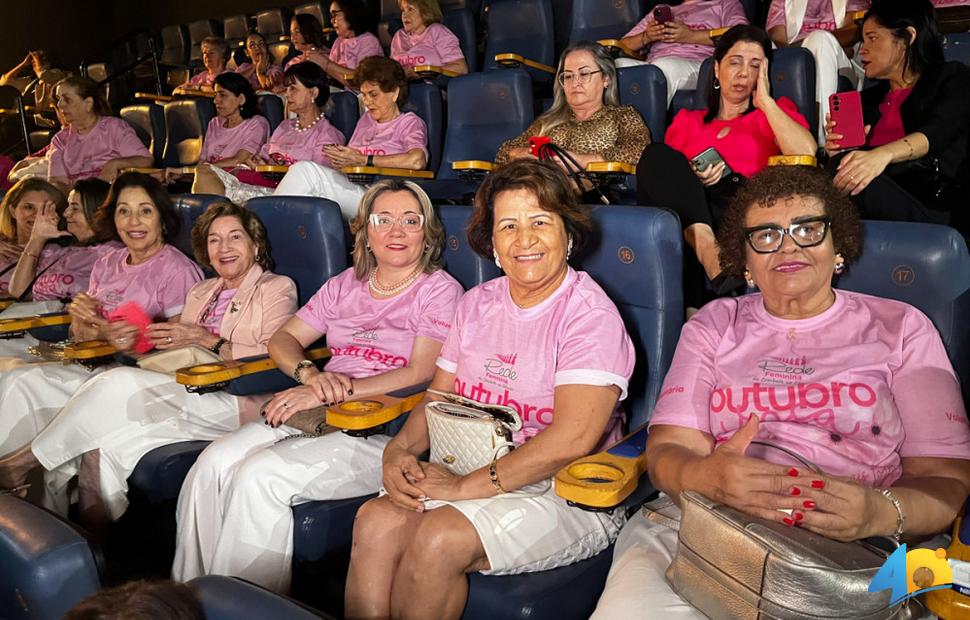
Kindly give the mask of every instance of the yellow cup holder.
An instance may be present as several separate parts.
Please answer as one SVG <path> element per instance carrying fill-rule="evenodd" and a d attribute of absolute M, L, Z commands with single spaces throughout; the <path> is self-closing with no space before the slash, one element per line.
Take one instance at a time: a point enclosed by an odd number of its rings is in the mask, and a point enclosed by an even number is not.
<path fill-rule="evenodd" d="M 188 369 L 189 372 L 194 373 L 205 373 L 212 372 L 220 370 L 224 368 L 224 366 L 219 364 L 203 364 L 194 366 Z"/>
<path fill-rule="evenodd" d="M 618 467 L 605 463 L 585 462 L 571 465 L 567 469 L 570 476 L 582 481 L 597 484 L 602 484 L 616 482 L 622 479 L 624 475 L 624 471 Z"/>
<path fill-rule="evenodd" d="M 355 401 L 350 401 L 340 404 L 336 408 L 346 413 L 363 414 L 376 413 L 385 407 L 385 404 L 375 400 L 357 400 Z"/>

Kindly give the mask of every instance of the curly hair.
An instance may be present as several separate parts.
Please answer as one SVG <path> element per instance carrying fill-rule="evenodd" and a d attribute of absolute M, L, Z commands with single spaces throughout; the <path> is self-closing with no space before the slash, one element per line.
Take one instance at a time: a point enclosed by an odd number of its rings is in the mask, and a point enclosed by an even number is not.
<path fill-rule="evenodd" d="M 581 204 L 572 184 L 558 167 L 550 163 L 526 159 L 521 159 L 507 163 L 488 176 L 475 195 L 473 212 L 467 228 L 467 235 L 470 246 L 480 255 L 491 260 L 493 253 L 494 203 L 499 194 L 506 191 L 522 189 L 530 191 L 535 195 L 541 208 L 546 211 L 557 215 L 562 219 L 568 236 L 572 237 L 574 252 L 580 252 L 593 232 L 594 225 L 589 208 Z"/>
<path fill-rule="evenodd" d="M 408 82 L 403 67 L 395 60 L 381 56 L 373 56 L 363 59 L 357 66 L 355 77 L 355 83 L 360 84 L 368 82 L 376 84 L 382 93 L 391 93 L 396 87 L 399 92 L 397 99 L 398 108 L 402 106 L 408 101 Z"/>
<path fill-rule="evenodd" d="M 857 259 L 861 252 L 862 241 L 859 216 L 854 204 L 834 187 L 830 178 L 819 170 L 802 166 L 772 166 L 755 175 L 738 191 L 724 215 L 717 233 L 717 240 L 720 251 L 720 264 L 725 273 L 739 277 L 745 272 L 747 243 L 744 231 L 748 211 L 753 207 L 769 207 L 781 200 L 797 196 L 816 198 L 822 203 L 824 212 L 831 220 L 830 230 L 835 251 L 841 254 L 847 266 Z"/>
<path fill-rule="evenodd" d="M 256 263 L 265 270 L 272 269 L 272 263 L 269 244 L 265 228 L 262 223 L 255 214 L 246 208 L 228 201 L 212 203 L 195 223 L 191 232 L 193 254 L 197 262 L 209 269 L 214 269 L 208 254 L 208 236 L 211 225 L 217 219 L 221 217 L 234 217 L 238 219 L 245 231 L 256 246 Z"/>
<path fill-rule="evenodd" d="M 369 248 L 367 235 L 369 219 L 378 197 L 387 192 L 408 192 L 416 199 L 420 206 L 420 211 L 424 217 L 424 240 L 427 250 L 422 257 L 420 266 L 423 272 L 432 273 L 443 266 L 442 254 L 445 237 L 444 227 L 437 216 L 430 200 L 421 187 L 410 181 L 392 178 L 379 181 L 370 186 L 362 198 L 356 215 L 350 222 L 350 229 L 354 239 L 352 253 L 355 275 L 358 280 L 365 280 L 377 266 L 376 258 Z"/>

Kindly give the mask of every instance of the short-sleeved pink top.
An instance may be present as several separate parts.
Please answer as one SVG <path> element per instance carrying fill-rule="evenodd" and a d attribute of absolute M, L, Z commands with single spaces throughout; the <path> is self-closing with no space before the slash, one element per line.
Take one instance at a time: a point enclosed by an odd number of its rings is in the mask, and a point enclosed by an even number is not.
<path fill-rule="evenodd" d="M 269 123 L 263 116 L 257 115 L 244 120 L 234 128 L 228 128 L 224 126 L 225 120 L 215 116 L 208 124 L 200 157 L 201 161 L 212 163 L 235 156 L 241 150 L 245 150 L 254 155 L 258 153 L 269 137 L 270 133 Z"/>
<path fill-rule="evenodd" d="M 67 177 L 70 181 L 99 176 L 104 165 L 109 161 L 118 158 L 140 156 L 151 157 L 151 154 L 128 123 L 120 118 L 110 117 L 100 117 L 95 126 L 86 135 L 80 135 L 73 126 L 68 126 L 57 133 L 51 141 L 51 147 L 46 154 L 49 164 L 48 177 Z"/>
<path fill-rule="evenodd" d="M 715 2 L 704 0 L 690 0 L 671 8 L 674 22 L 682 23 L 692 30 L 704 31 L 748 23 L 743 7 L 738 0 L 723 0 Z M 656 41 L 649 46 L 646 61 L 651 62 L 664 57 L 673 57 L 687 60 L 702 61 L 713 54 L 713 46 L 678 43 L 667 43 Z M 639 35 L 655 22 L 653 11 L 649 11 L 645 17 L 632 29 L 623 38 Z"/>
<path fill-rule="evenodd" d="M 842 26 L 842 24 L 837 24 L 831 0 L 807 0 L 805 13 L 800 29 L 795 37 L 788 33 L 789 41 L 799 41 L 812 32 L 818 30 L 832 31 Z M 768 30 L 777 26 L 788 27 L 788 3 L 792 0 L 772 0 L 768 12 L 765 29 Z M 846 6 L 846 13 L 867 10 L 870 6 L 870 0 L 848 0 Z"/>
<path fill-rule="evenodd" d="M 376 122 L 368 111 L 360 117 L 348 146 L 366 155 L 382 155 L 406 153 L 413 149 L 421 149 L 428 157 L 427 134 L 427 127 L 422 119 L 412 112 L 406 112 L 401 114 L 393 120 L 383 123 Z"/>
<path fill-rule="evenodd" d="M 351 70 L 355 69 L 364 58 L 375 56 L 383 56 L 384 53 L 379 41 L 375 35 L 368 31 L 358 36 L 346 38 L 338 37 L 334 42 L 329 54 L 330 60 Z"/>
<path fill-rule="evenodd" d="M 430 65 L 439 66 L 464 59 L 458 38 L 452 31 L 442 24 L 436 23 L 430 25 L 419 35 L 408 34 L 403 28 L 397 31 L 392 40 L 390 50 L 390 57 L 406 68 L 418 65 Z"/>
<path fill-rule="evenodd" d="M 291 165 L 298 161 L 313 161 L 325 166 L 330 166 L 329 160 L 323 152 L 323 146 L 334 144 L 345 145 L 345 136 L 325 118 L 321 118 L 316 124 L 304 131 L 297 130 L 296 119 L 288 119 L 281 122 L 270 138 L 268 142 L 262 146 L 258 155 L 264 159 L 273 161 L 281 165 Z"/>

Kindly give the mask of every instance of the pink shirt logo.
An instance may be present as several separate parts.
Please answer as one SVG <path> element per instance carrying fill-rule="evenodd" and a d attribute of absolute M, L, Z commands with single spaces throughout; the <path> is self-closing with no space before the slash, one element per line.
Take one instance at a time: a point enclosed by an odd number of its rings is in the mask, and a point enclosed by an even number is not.
<path fill-rule="evenodd" d="M 513 369 L 517 356 L 516 352 L 511 354 L 498 354 L 494 357 L 486 359 L 483 366 L 486 373 L 490 378 L 499 380 L 503 383 L 507 383 L 514 380 L 518 377 L 517 372 Z"/>

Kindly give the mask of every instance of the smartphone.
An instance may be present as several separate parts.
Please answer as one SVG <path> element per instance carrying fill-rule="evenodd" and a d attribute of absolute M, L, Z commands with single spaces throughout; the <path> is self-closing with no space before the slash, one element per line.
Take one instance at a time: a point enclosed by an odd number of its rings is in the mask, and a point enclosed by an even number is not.
<path fill-rule="evenodd" d="M 836 124 L 834 131 L 843 136 L 839 143 L 839 148 L 853 148 L 865 145 L 866 141 L 860 93 L 856 90 L 831 94 L 829 100 L 830 117 Z"/>
<path fill-rule="evenodd" d="M 723 159 L 717 150 L 712 146 L 697 155 L 691 160 L 698 170 L 705 170 L 709 166 L 714 166 L 720 163 L 724 163 Z M 729 166 L 725 163 L 724 171 L 721 176 L 721 179 L 733 173 Z"/>
<path fill-rule="evenodd" d="M 666 4 L 658 4 L 653 10 L 653 14 L 655 21 L 660 25 L 673 20 L 672 10 L 670 6 Z"/>

